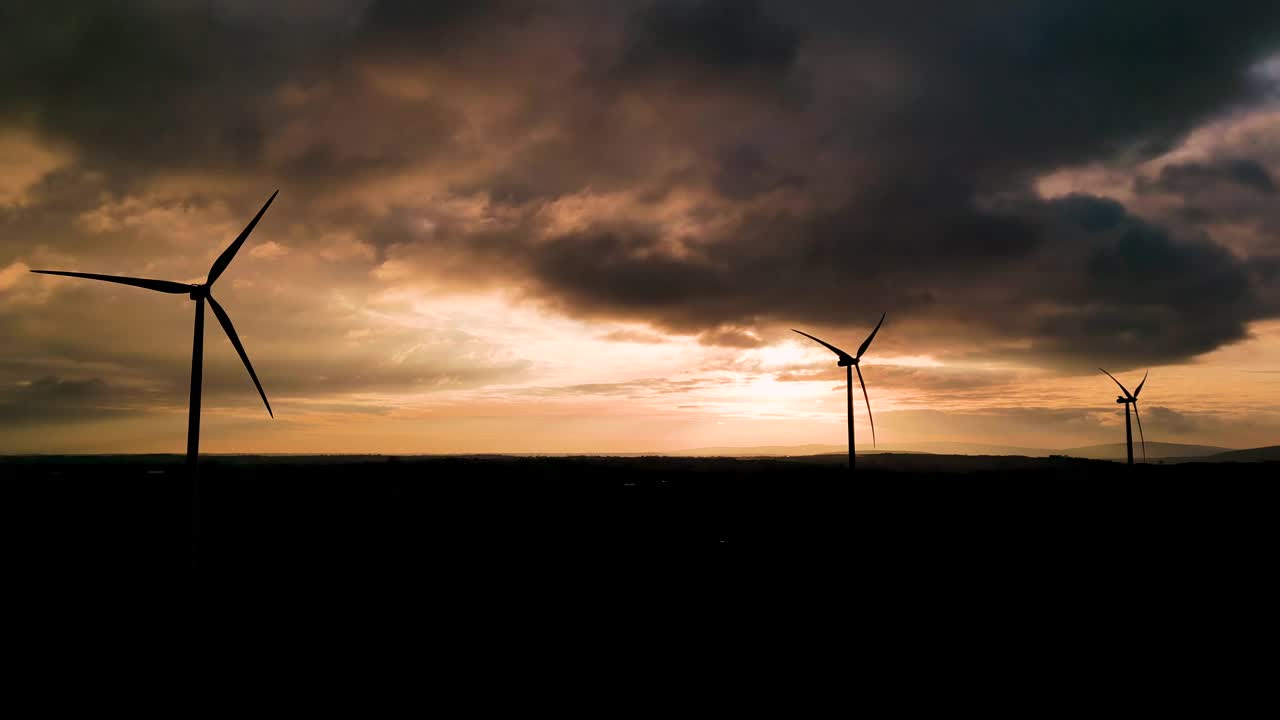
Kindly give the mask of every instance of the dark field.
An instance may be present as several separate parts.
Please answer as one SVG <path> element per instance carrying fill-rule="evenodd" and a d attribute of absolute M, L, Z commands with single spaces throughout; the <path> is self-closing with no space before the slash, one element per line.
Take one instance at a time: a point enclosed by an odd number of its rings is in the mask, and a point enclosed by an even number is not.
<path fill-rule="evenodd" d="M 716 558 L 840 558 L 848 573 L 877 567 L 891 575 L 997 565 L 1011 572 L 1060 564 L 1064 571 L 1133 574 L 1192 565 L 1242 573 L 1269 566 L 1276 542 L 1274 488 L 1278 463 L 1125 466 L 1104 461 L 882 454 L 859 460 L 858 476 L 851 479 L 841 457 L 790 459 L 420 457 L 210 457 L 201 463 L 202 567 L 226 571 L 301 568 L 336 570 L 424 570 L 492 560 L 581 566 L 656 558 L 717 562 Z M 13 561 L 32 567 L 188 566 L 189 487 L 179 458 L 169 456 L 0 458 L 0 488 Z"/>
<path fill-rule="evenodd" d="M 1269 560 L 1275 543 L 1274 464 L 1134 466 L 1083 460 L 879 454 L 860 461 L 858 477 L 850 478 L 839 457 L 761 460 L 582 457 L 212 457 L 201 463 L 202 569 L 225 571 L 284 569 L 375 570 L 446 568 L 488 560 L 569 566 L 667 559 L 683 561 L 747 556 L 772 561 L 834 557 L 859 565 L 931 566 L 944 557 L 961 564 L 1096 564 L 1098 570 L 1134 573 L 1208 558 L 1220 568 Z M 153 566 L 184 568 L 189 564 L 189 486 L 177 456 L 9 457 L 0 461 L 5 519 L 18 563 L 43 568 Z"/>

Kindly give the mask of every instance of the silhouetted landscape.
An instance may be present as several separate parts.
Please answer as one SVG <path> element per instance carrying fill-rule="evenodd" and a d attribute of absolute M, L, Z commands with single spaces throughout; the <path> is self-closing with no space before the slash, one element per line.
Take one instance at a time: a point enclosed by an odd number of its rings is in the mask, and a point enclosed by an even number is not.
<path fill-rule="evenodd" d="M 1059 449 L 1052 449 L 956 442 L 925 442 L 906 444 L 885 443 L 881 450 L 871 449 L 863 451 L 868 454 L 919 454 L 969 456 L 1021 456 L 1037 458 L 1056 456 L 1086 459 L 1123 461 L 1126 457 L 1126 443 L 1103 444 Z M 1280 461 L 1280 445 L 1238 450 L 1215 446 L 1157 442 L 1147 443 L 1149 460 L 1156 463 L 1183 462 L 1247 462 Z M 800 457 L 842 453 L 844 448 L 833 445 L 810 444 L 795 446 L 717 447 L 687 449 L 664 454 L 681 457 Z M 659 453 L 643 453 L 651 456 Z"/>
<path fill-rule="evenodd" d="M 585 584 L 637 560 L 748 559 L 752 581 L 795 592 L 757 568 L 768 557 L 857 590 L 838 600 L 907 604 L 918 619 L 942 606 L 1021 604 L 1048 626 L 1043 596 L 1118 610 L 1114 579 L 1219 588 L 1213 572 L 1265 578 L 1275 543 L 1272 494 L 1280 452 L 1280 3 L 835 3 L 824 0 L 559 0 L 439 3 L 398 0 L 135 2 L 0 4 L 0 315 L 0 496 L 18 564 L 78 579 L 74 567 L 367 570 L 449 591 L 465 582 L 440 568 L 463 567 L 513 607 L 548 586 L 544 567 L 566 563 Z M 521 584 L 500 568 L 529 570 Z"/>
<path fill-rule="evenodd" d="M 856 482 L 850 482 L 843 454 L 784 458 L 425 456 L 210 456 L 202 463 L 203 566 L 228 571 L 289 567 L 356 570 L 419 567 L 484 558 L 570 563 L 690 551 L 762 554 L 797 552 L 901 559 L 946 548 L 1019 556 L 1132 552 L 1141 546 L 1166 555 L 1177 544 L 1229 550 L 1238 558 L 1271 546 L 1270 488 L 1280 462 L 1136 465 L 1084 459 L 877 453 L 866 457 Z M 189 506 L 182 455 L 142 456 L 36 456 L 0 458 L 8 523 L 25 548 L 20 559 L 49 567 L 187 565 Z"/>

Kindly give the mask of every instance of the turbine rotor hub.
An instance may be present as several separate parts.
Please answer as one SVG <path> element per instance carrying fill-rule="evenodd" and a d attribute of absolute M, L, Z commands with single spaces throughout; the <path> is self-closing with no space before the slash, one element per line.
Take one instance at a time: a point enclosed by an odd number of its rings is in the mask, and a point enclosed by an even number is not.
<path fill-rule="evenodd" d="M 209 296 L 208 286 L 205 284 L 192 284 L 189 297 L 193 300 L 198 300 Z"/>

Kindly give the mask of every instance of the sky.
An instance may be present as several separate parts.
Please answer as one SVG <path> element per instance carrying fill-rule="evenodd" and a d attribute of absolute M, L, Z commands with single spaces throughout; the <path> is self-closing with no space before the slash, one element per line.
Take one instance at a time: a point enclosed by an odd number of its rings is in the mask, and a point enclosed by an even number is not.
<path fill-rule="evenodd" d="M 1150 370 L 1141 405 L 1148 440 L 1243 448 L 1280 443 L 1280 5 L 1270 2 L 995 0 L 981 3 L 833 0 L 475 0 L 466 3 L 371 0 L 10 0 L 0 5 L 0 453 L 181 452 L 185 447 L 193 304 L 187 297 L 27 272 L 47 268 L 196 282 L 276 188 L 281 193 L 216 287 L 276 411 L 270 419 L 216 320 L 206 318 L 202 451 L 255 453 L 656 452 L 702 447 L 845 443 L 844 373 L 830 352 L 789 330 L 796 327 L 853 351 L 885 312 L 888 317 L 862 364 L 881 445 L 954 442 L 1058 448 L 1123 441 L 1123 413 L 1103 366 L 1131 388 Z M 865 406 L 858 404 L 859 447 L 871 436 Z"/>

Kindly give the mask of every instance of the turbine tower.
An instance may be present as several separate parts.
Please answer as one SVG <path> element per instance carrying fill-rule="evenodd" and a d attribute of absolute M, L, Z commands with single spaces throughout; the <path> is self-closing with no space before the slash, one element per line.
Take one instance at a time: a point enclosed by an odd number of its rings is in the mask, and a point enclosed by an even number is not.
<path fill-rule="evenodd" d="M 879 322 L 857 351 L 856 355 L 852 356 L 840 349 L 818 338 L 798 330 L 793 331 L 811 339 L 834 352 L 838 358 L 838 366 L 846 368 L 847 421 L 849 463 L 850 473 L 854 471 L 856 462 L 852 391 L 852 373 L 856 369 L 868 411 L 873 438 L 873 448 L 876 442 L 875 435 L 874 422 L 864 381 L 859 367 L 860 359 L 866 351 L 883 323 L 886 314 L 882 314 Z"/>
<path fill-rule="evenodd" d="M 186 294 L 196 302 L 193 343 L 186 464 L 194 470 L 198 459 L 202 377 L 204 310 L 207 302 L 242 360 L 271 417 L 273 413 L 263 389 L 228 315 L 211 294 L 211 288 L 226 269 L 238 251 L 277 195 L 277 189 L 241 233 L 214 262 L 203 284 L 188 284 L 169 281 L 53 270 L 31 270 L 35 273 L 76 277 L 133 286 L 169 294 Z"/>
<path fill-rule="evenodd" d="M 1132 405 L 1134 417 L 1136 416 L 1142 442 L 1143 460 L 1145 464 L 1147 460 L 1145 449 L 1145 439 L 1138 409 L 1138 397 L 1149 373 L 1144 373 L 1144 377 L 1132 394 L 1113 376 L 1103 369 L 1098 368 L 1118 385 L 1125 395 L 1116 397 L 1116 403 L 1125 405 L 1127 457 L 1127 464 L 1134 465 L 1134 460 L 1129 407 Z"/>

